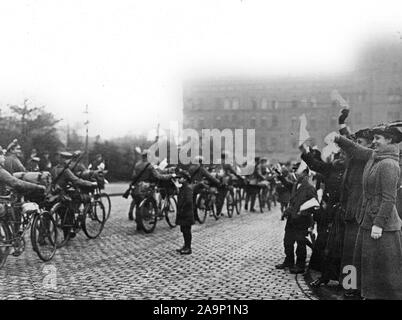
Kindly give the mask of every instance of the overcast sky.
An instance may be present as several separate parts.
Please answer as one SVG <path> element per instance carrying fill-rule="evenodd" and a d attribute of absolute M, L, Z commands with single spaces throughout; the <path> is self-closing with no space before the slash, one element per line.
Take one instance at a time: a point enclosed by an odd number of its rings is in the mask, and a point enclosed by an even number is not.
<path fill-rule="evenodd" d="M 402 30 L 402 1 L 310 0 L 297 1 L 217 0 L 124 1 L 120 0 L 108 1 L 93 0 L 65 1 L 44 0 L 21 1 L 0 1 L 0 107 L 21 102 L 27 97 L 36 105 L 45 105 L 66 123 L 79 121 L 87 103 L 90 111 L 90 135 L 100 134 L 105 138 L 138 132 L 156 125 L 159 120 L 164 126 L 171 120 L 181 119 L 182 99 L 181 85 L 183 77 L 195 75 L 202 71 L 217 75 L 238 74 L 286 74 L 342 72 L 351 69 L 358 44 L 380 31 L 395 35 Z"/>

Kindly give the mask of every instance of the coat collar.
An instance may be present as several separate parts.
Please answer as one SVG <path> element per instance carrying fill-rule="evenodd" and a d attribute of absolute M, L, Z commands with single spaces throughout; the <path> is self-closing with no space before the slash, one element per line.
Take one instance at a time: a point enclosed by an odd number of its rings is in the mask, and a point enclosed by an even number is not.
<path fill-rule="evenodd" d="M 384 147 L 384 149 L 380 151 L 375 150 L 373 156 L 374 161 L 378 161 L 386 159 L 391 159 L 395 160 L 399 162 L 399 155 L 400 151 L 399 149 L 399 145 L 395 144 L 391 144 L 389 145 Z"/>

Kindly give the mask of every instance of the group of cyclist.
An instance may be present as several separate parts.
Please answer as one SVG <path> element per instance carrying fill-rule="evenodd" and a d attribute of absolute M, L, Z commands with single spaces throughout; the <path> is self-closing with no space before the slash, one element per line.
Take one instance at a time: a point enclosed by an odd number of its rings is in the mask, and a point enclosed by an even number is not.
<path fill-rule="evenodd" d="M 110 198 L 105 199 L 106 194 L 101 192 L 104 186 L 104 164 L 100 154 L 89 168 L 82 164 L 83 153 L 78 151 L 74 153 L 61 150 L 56 155 L 56 164 L 52 165 L 48 157 L 44 158 L 43 164 L 47 171 L 39 171 L 40 160 L 33 151 L 25 167 L 21 161 L 21 147 L 17 140 L 13 140 L 8 146 L 6 150 L 0 147 L 0 267 L 4 265 L 8 255 L 18 256 L 25 250 L 25 233 L 30 229 L 32 246 L 34 250 L 42 260 L 47 261 L 53 258 L 55 251 L 66 244 L 70 239 L 74 238 L 77 231 L 83 229 L 88 238 L 97 238 L 103 229 L 107 216 L 110 212 Z M 106 214 L 105 204 L 108 210 Z"/>
<path fill-rule="evenodd" d="M 141 158 L 135 165 L 131 185 L 123 197 L 127 198 L 131 192 L 132 200 L 128 215 L 128 219 L 136 222 L 137 230 L 149 233 L 154 231 L 157 220 L 165 217 L 171 227 L 180 225 L 186 245 L 178 251 L 183 254 L 191 254 L 191 239 L 191 225 L 198 221 L 201 225 L 209 214 L 217 219 L 226 211 L 227 217 L 232 217 L 235 210 L 239 215 L 243 207 L 251 212 L 256 212 L 255 205 L 257 200 L 261 214 L 266 206 L 268 210 L 279 201 L 284 212 L 289 200 L 289 192 L 287 188 L 281 188 L 282 184 L 273 165 L 268 164 L 267 159 L 256 157 L 253 163 L 240 165 L 232 164 L 229 153 L 223 151 L 219 164 L 206 165 L 202 156 L 197 156 L 188 164 L 169 165 L 162 169 L 149 161 L 149 155 L 147 150 L 142 150 Z M 188 192 L 183 191 L 188 185 L 191 190 L 191 201 L 189 201 Z M 281 168 L 282 174 L 288 170 L 284 164 Z M 180 197 L 180 192 L 186 193 L 186 197 Z M 177 204 L 174 195 L 179 195 Z M 174 214 L 178 215 L 174 223 Z M 181 219 L 184 215 L 187 219 Z"/>

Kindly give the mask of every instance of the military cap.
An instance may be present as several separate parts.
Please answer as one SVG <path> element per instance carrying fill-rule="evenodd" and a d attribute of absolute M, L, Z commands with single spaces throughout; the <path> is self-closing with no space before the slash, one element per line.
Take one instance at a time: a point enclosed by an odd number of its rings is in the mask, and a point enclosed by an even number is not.
<path fill-rule="evenodd" d="M 65 151 L 59 151 L 58 154 L 63 158 L 67 159 L 71 159 L 73 156 L 73 154 L 69 152 Z"/>

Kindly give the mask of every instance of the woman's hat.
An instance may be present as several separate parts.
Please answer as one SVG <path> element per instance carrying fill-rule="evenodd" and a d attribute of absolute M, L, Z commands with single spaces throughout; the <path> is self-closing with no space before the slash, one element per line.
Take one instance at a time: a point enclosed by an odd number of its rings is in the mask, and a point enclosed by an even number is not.
<path fill-rule="evenodd" d="M 401 128 L 397 123 L 393 123 L 389 125 L 383 124 L 377 126 L 372 129 L 372 134 L 384 135 L 390 137 L 394 140 L 395 143 L 400 143 L 402 140 L 402 135 Z"/>
<path fill-rule="evenodd" d="M 372 139 L 373 141 L 373 134 L 371 129 L 367 128 L 359 130 L 353 134 L 353 136 L 355 139 L 359 138 L 363 138 L 371 141 Z"/>

